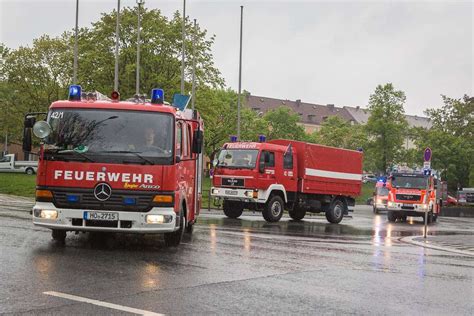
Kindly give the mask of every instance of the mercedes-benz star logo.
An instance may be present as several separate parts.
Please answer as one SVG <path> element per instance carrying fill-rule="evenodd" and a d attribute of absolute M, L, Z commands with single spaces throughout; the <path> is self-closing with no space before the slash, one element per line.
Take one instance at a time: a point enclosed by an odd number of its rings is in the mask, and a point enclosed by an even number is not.
<path fill-rule="evenodd" d="M 98 201 L 105 201 L 109 199 L 111 195 L 112 191 L 111 187 L 106 183 L 99 183 L 94 189 L 94 195 Z"/>

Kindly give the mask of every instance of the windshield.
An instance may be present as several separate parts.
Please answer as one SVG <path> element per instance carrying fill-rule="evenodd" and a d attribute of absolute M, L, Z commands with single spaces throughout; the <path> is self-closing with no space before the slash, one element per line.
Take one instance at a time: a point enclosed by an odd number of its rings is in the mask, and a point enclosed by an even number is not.
<path fill-rule="evenodd" d="M 398 176 L 394 176 L 391 182 L 393 187 L 404 188 L 418 188 L 422 189 L 426 188 L 427 184 L 427 179 L 423 177 L 416 177 Z"/>
<path fill-rule="evenodd" d="M 385 187 L 378 187 L 377 190 L 377 195 L 382 196 L 388 196 L 389 190 Z"/>
<path fill-rule="evenodd" d="M 54 154 L 55 159 L 71 160 L 75 159 L 86 160 L 94 162 L 118 162 L 163 163 L 168 164 L 172 163 L 174 126 L 172 115 L 162 113 L 138 111 L 84 109 L 55 109 L 48 114 L 48 121 L 53 131 L 45 141 L 45 153 Z"/>
<path fill-rule="evenodd" d="M 236 149 L 223 149 L 220 153 L 218 157 L 218 167 L 235 168 L 243 168 L 254 169 L 256 165 L 258 150 Z"/>

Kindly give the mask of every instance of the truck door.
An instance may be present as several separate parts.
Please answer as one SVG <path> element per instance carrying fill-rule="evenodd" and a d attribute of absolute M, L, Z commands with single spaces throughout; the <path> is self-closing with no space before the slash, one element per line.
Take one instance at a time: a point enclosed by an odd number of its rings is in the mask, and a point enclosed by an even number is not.
<path fill-rule="evenodd" d="M 13 156 L 7 155 L 0 159 L 0 170 L 8 170 L 13 169 L 12 162 L 12 157 Z"/>
<path fill-rule="evenodd" d="M 267 189 L 270 185 L 276 183 L 275 168 L 275 153 L 270 151 L 262 151 L 260 155 L 259 164 L 259 169 L 263 164 L 263 170 L 259 170 L 258 177 L 259 183 L 259 188 L 263 189 Z"/>
<path fill-rule="evenodd" d="M 293 150 L 289 150 L 283 153 L 281 162 L 278 161 L 276 162 L 282 164 L 277 168 L 277 179 L 278 183 L 282 183 L 286 190 L 286 191 L 293 192 L 297 192 L 297 177 L 296 166 L 294 158 Z M 278 170 L 283 170 L 279 172 Z"/>

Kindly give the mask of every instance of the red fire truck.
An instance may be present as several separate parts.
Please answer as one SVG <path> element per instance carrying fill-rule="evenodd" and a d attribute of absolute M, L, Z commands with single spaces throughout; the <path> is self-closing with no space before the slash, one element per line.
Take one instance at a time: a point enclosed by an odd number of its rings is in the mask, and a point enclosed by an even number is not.
<path fill-rule="evenodd" d="M 33 208 L 33 224 L 52 229 L 52 239 L 64 241 L 67 231 L 90 231 L 136 233 L 164 233 L 165 244 L 176 247 L 180 242 L 184 231 L 191 232 L 200 210 L 201 203 L 203 122 L 198 112 L 188 109 L 180 109 L 163 103 L 163 90 L 153 89 L 151 101 L 146 101 L 144 96 L 125 102 L 120 102 L 118 93 L 112 93 L 112 100 L 99 100 L 94 93 L 81 93 L 80 86 L 71 86 L 68 100 L 55 102 L 50 106 L 46 121 L 36 121 L 34 116 L 26 115 L 25 128 L 33 127 L 33 133 L 42 140 L 36 187 L 36 202 Z"/>
<path fill-rule="evenodd" d="M 389 221 L 394 222 L 398 220 L 406 221 L 407 216 L 419 216 L 423 217 L 427 216 L 427 223 L 435 222 L 440 211 L 442 198 L 441 199 L 442 182 L 432 175 L 426 175 L 422 173 L 394 173 L 389 177 L 387 186 L 390 191 L 388 196 L 387 209 L 387 217 Z"/>
<path fill-rule="evenodd" d="M 362 152 L 288 140 L 273 140 L 265 143 L 263 138 L 261 142 L 232 142 L 224 144 L 214 164 L 215 168 L 211 192 L 214 197 L 223 201 L 224 214 L 231 218 L 238 218 L 245 209 L 260 211 L 267 222 L 278 222 L 282 216 L 284 209 L 288 210 L 291 218 L 295 220 L 302 220 L 307 212 L 317 213 L 324 212 L 328 221 L 332 223 L 339 223 L 349 210 L 349 206 L 354 206 L 356 196 L 360 194 L 362 175 Z"/>

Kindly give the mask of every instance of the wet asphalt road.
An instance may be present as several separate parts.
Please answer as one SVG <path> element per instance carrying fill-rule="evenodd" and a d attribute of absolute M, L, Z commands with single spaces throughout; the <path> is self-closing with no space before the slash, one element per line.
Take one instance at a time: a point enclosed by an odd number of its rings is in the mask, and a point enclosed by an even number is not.
<path fill-rule="evenodd" d="M 401 237 L 421 234 L 423 227 L 420 217 L 405 223 L 388 224 L 385 215 L 373 215 L 368 207 L 358 207 L 352 218 L 345 218 L 340 225 L 328 224 L 324 217 L 312 216 L 301 222 L 294 222 L 285 217 L 280 223 L 267 224 L 260 215 L 248 213 L 239 220 L 229 220 L 217 212 L 202 214 L 192 236 L 187 236 L 180 248 L 165 248 L 160 236 L 69 234 L 64 247 L 50 240 L 50 231 L 33 226 L 26 215 L 0 215 L 0 313 L 77 315 L 82 314 L 129 314 L 124 311 L 43 294 L 50 290 L 152 312 L 172 315 L 245 314 L 379 314 L 473 315 L 474 311 L 473 257 L 420 247 L 400 241 Z M 456 233 L 474 237 L 473 219 L 442 219 L 430 228 L 429 233 L 439 235 Z"/>

